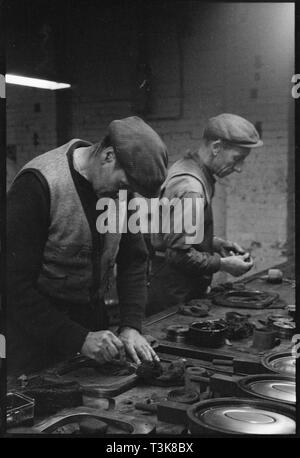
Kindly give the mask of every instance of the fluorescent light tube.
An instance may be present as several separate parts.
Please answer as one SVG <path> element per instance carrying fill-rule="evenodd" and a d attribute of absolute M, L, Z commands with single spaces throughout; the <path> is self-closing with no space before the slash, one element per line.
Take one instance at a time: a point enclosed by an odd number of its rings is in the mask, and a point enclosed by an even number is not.
<path fill-rule="evenodd" d="M 53 90 L 69 88 L 72 86 L 70 84 L 66 83 L 61 83 L 53 81 L 46 80 L 21 76 L 9 74 L 6 74 L 6 83 L 32 87 Z"/>

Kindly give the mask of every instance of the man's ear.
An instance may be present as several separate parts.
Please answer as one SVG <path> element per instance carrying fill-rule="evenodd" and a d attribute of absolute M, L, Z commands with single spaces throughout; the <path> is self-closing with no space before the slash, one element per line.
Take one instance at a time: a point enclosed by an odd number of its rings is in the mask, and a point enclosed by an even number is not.
<path fill-rule="evenodd" d="M 211 143 L 211 150 L 213 155 L 216 156 L 218 155 L 221 149 L 222 145 L 222 144 L 221 140 L 216 140 Z"/>
<path fill-rule="evenodd" d="M 101 158 L 103 163 L 110 163 L 116 161 L 116 156 L 114 150 L 112 146 L 109 146 L 102 150 L 101 154 Z"/>

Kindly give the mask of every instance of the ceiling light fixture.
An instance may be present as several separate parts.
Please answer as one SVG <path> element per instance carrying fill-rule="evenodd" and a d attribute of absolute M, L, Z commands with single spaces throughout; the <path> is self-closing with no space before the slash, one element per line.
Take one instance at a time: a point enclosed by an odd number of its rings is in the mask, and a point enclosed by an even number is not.
<path fill-rule="evenodd" d="M 45 89 L 54 90 L 70 88 L 71 86 L 70 84 L 66 83 L 61 83 L 42 79 L 25 77 L 11 74 L 6 74 L 5 81 L 6 79 L 6 83 L 25 86 L 38 88 Z"/>

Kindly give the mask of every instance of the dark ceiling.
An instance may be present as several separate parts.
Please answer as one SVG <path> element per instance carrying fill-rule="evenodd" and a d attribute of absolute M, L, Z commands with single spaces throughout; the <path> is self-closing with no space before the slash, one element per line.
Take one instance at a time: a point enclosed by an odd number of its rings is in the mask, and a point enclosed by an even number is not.
<path fill-rule="evenodd" d="M 105 52 L 110 49 L 111 44 L 119 38 L 120 46 L 123 46 L 124 33 L 135 30 L 137 34 L 143 34 L 143 28 L 150 17 L 160 21 L 164 18 L 165 23 L 174 15 L 183 20 L 183 13 L 188 2 L 166 0 L 145 2 L 143 1 L 63 0 L 10 0 L 6 4 L 6 61 L 7 73 L 19 74 L 50 79 L 70 80 L 76 72 L 76 64 L 83 65 L 89 55 L 89 51 L 99 44 L 99 50 L 106 48 Z M 112 47 L 112 52 L 119 51 Z M 101 33 L 103 29 L 110 32 Z M 94 35 L 90 35 L 93 30 Z"/>

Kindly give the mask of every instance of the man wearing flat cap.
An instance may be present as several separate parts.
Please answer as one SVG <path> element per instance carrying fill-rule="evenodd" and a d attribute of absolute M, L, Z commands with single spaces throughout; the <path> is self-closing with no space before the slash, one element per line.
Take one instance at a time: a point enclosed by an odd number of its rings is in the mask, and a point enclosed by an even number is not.
<path fill-rule="evenodd" d="M 202 242 L 196 243 L 187 243 L 187 233 L 183 232 L 177 233 L 173 230 L 169 233 L 152 234 L 151 238 L 153 247 L 155 251 L 150 278 L 149 297 L 146 311 L 148 315 L 155 313 L 169 306 L 179 303 L 186 303 L 193 299 L 203 296 L 211 283 L 213 274 L 219 271 L 226 272 L 234 276 L 239 276 L 245 273 L 252 267 L 253 263 L 249 255 L 239 245 L 214 236 L 212 206 L 216 178 L 222 178 L 236 172 L 241 172 L 245 160 L 252 148 L 260 147 L 263 143 L 260 139 L 258 133 L 253 124 L 240 116 L 224 113 L 210 119 L 204 131 L 202 140 L 198 151 L 190 152 L 171 167 L 166 180 L 162 187 L 161 196 L 170 200 L 177 198 L 182 200 L 188 198 L 192 199 L 194 211 L 198 202 L 202 202 L 202 220 L 204 225 Z"/>
<path fill-rule="evenodd" d="M 103 363 L 124 357 L 125 351 L 135 363 L 159 358 L 141 333 L 141 323 L 146 302 L 146 271 L 147 251 L 141 234 L 100 234 L 96 228 L 96 203 L 100 197 L 110 197 L 116 200 L 119 190 L 137 192 L 146 197 L 156 196 L 166 177 L 167 161 L 167 151 L 165 145 L 153 129 L 137 116 L 114 121 L 109 125 L 107 134 L 101 142 L 94 144 L 77 139 L 35 158 L 25 165 L 15 179 L 8 193 L 7 210 L 7 293 L 8 370 L 12 374 L 30 373 L 53 365 L 79 353 Z M 120 328 L 115 334 L 109 330 L 104 303 L 115 265 L 117 266 L 117 285 L 120 307 Z"/>

